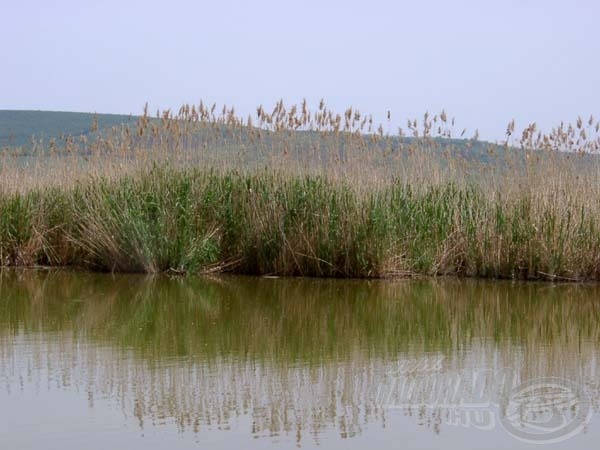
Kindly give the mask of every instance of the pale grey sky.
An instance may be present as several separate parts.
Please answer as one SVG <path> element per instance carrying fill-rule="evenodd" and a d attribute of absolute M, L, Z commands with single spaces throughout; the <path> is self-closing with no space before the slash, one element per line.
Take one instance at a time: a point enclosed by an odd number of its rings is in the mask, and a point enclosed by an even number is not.
<path fill-rule="evenodd" d="M 483 138 L 502 139 L 507 122 L 514 117 L 521 126 L 533 120 L 548 128 L 563 119 L 572 120 L 579 115 L 600 114 L 600 2 L 596 0 L 557 1 L 553 0 L 362 1 L 264 0 L 166 1 L 0 0 L 0 109 L 32 109 L 140 113 L 146 100 L 152 110 L 177 107 L 184 102 L 212 101 L 234 105 L 243 113 L 253 112 L 259 103 L 270 107 L 280 98 L 293 103 L 306 98 L 314 106 L 322 96 L 334 110 L 352 106 L 381 118 L 391 109 L 393 121 L 403 124 L 405 118 L 445 109 L 457 118 L 457 128 L 480 129 Z"/>

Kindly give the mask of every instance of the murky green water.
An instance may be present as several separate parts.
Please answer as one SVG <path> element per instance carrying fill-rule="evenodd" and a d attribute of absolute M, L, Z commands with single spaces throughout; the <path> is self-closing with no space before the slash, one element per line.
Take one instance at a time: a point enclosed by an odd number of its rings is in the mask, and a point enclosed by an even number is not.
<path fill-rule="evenodd" d="M 562 440 L 570 429 L 572 436 L 549 447 L 596 448 L 600 439 L 600 287 L 449 280 L 425 281 L 355 281 L 247 278 L 176 279 L 55 272 L 5 272 L 0 275 L 0 449 L 212 448 L 393 448 L 532 448 L 519 427 L 532 421 L 514 421 L 515 387 L 542 377 L 559 377 L 582 388 L 570 391 L 564 417 L 569 423 L 552 436 Z M 483 391 L 493 392 L 482 401 L 472 401 L 478 379 L 470 374 L 499 373 L 511 372 L 511 392 L 494 388 L 495 378 L 482 378 Z M 462 404 L 432 401 L 430 385 L 418 383 L 435 374 Z M 533 412 L 541 414 L 551 411 L 546 402 Z M 532 441 L 548 440 L 543 433 Z"/>

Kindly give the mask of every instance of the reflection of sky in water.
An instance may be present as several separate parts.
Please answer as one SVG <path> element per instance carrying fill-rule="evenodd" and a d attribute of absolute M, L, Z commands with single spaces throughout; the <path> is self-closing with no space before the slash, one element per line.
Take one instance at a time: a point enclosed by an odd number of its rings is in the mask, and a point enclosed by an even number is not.
<path fill-rule="evenodd" d="M 518 448 L 520 444 L 498 425 L 491 432 L 445 424 L 449 412 L 412 406 L 390 411 L 376 403 L 376 392 L 391 362 L 428 355 L 443 355 L 442 374 L 468 369 L 514 367 L 520 380 L 541 376 L 563 376 L 585 385 L 598 411 L 598 289 L 594 287 L 498 284 L 475 282 L 359 282 L 225 278 L 210 280 L 176 280 L 61 274 L 7 275 L 0 278 L 0 442 L 2 448 L 35 447 L 42 440 L 57 444 L 55 448 L 157 447 L 185 448 L 196 441 L 214 448 L 248 447 L 332 445 L 425 448 L 442 442 L 467 448 L 490 443 Z M 596 432 L 594 418 L 584 433 L 567 441 L 572 448 L 586 447 Z M 89 443 L 90 433 L 98 437 Z"/>

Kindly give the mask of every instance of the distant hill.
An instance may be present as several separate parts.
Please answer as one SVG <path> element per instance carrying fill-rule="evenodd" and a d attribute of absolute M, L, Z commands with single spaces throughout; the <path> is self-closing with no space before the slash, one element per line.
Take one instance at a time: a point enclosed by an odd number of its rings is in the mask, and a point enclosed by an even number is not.
<path fill-rule="evenodd" d="M 30 148 L 33 137 L 47 144 L 52 138 L 60 142 L 66 136 L 92 135 L 95 121 L 99 132 L 114 127 L 125 125 L 134 125 L 140 116 L 109 114 L 68 112 L 13 110 L 0 110 L 0 149 L 11 147 Z M 369 144 L 369 148 L 382 150 L 390 142 L 393 150 L 401 150 L 416 143 L 422 148 L 427 149 L 445 158 L 449 156 L 484 165 L 504 165 L 505 157 L 509 156 L 513 162 L 520 164 L 524 162 L 524 155 L 520 150 L 484 141 L 476 141 L 471 139 L 419 138 L 394 136 L 390 141 Z M 308 147 L 327 139 L 326 135 L 311 131 L 299 131 L 294 143 L 299 148 Z M 232 148 L 232 141 L 228 136 L 231 131 L 225 125 L 221 126 L 222 140 L 212 141 L 213 146 L 224 146 L 223 153 Z M 206 137 L 200 129 L 193 137 L 187 139 L 187 146 L 200 148 Z M 251 155 L 252 140 L 247 137 L 246 131 L 237 129 L 237 138 L 244 142 Z M 597 155 L 587 155 L 581 160 L 584 165 L 591 161 L 597 161 Z M 269 132 L 263 135 L 264 143 L 268 143 L 270 139 Z M 339 149 L 341 156 L 344 152 L 343 143 Z"/>
<path fill-rule="evenodd" d="M 75 137 L 92 134 L 92 128 L 95 120 L 99 131 L 118 126 L 135 124 L 139 116 L 111 114 L 103 114 L 72 112 L 17 110 L 0 110 L 0 148 L 13 147 L 29 147 L 33 138 L 47 143 L 52 139 L 60 140 L 69 135 Z M 490 146 L 502 150 L 497 146 L 487 142 L 458 139 L 437 139 L 433 140 L 438 150 L 445 150 L 450 149 L 469 159 L 486 160 Z M 400 147 L 401 143 L 409 144 L 415 140 L 409 137 L 402 138 L 394 137 L 393 141 L 396 148 Z M 304 131 L 299 133 L 313 141 L 318 134 Z M 224 137 L 227 133 L 227 128 L 223 127 Z M 203 135 L 199 131 L 198 136 Z"/>
<path fill-rule="evenodd" d="M 9 110 L 0 110 L 0 148 L 29 146 L 32 138 L 41 139 L 46 142 L 52 139 L 59 139 L 63 136 L 78 136 L 91 134 L 95 119 L 99 130 L 132 123 L 138 120 L 136 116 L 126 115 L 47 111 Z"/>

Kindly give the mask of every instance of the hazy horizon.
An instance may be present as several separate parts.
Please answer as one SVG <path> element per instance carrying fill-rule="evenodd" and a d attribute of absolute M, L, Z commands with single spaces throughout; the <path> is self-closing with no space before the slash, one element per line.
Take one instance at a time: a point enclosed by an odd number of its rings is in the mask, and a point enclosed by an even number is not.
<path fill-rule="evenodd" d="M 596 25 L 600 4 L 592 1 L 507 1 L 495 4 L 474 1 L 374 2 L 306 2 L 296 5 L 273 1 L 201 3 L 180 1 L 166 3 L 133 1 L 126 4 L 112 0 L 97 4 L 68 1 L 27 1 L 5 4 L 0 37 L 4 43 L 5 70 L 0 73 L 0 109 L 74 111 L 139 115 L 147 101 L 152 112 L 202 100 L 235 106 L 240 115 L 252 114 L 260 103 L 268 108 L 281 98 L 287 103 L 298 103 L 305 97 L 314 108 L 322 97 L 334 111 L 352 106 L 384 122 L 386 111 L 392 111 L 392 124 L 403 126 L 406 118 L 419 117 L 426 111 L 437 113 L 443 108 L 457 118 L 457 132 L 466 127 L 470 134 L 478 127 L 483 139 L 502 140 L 507 123 L 514 118 L 521 127 L 534 120 L 545 129 L 580 116 L 598 115 L 600 68 L 594 54 L 600 53 L 600 34 Z"/>

